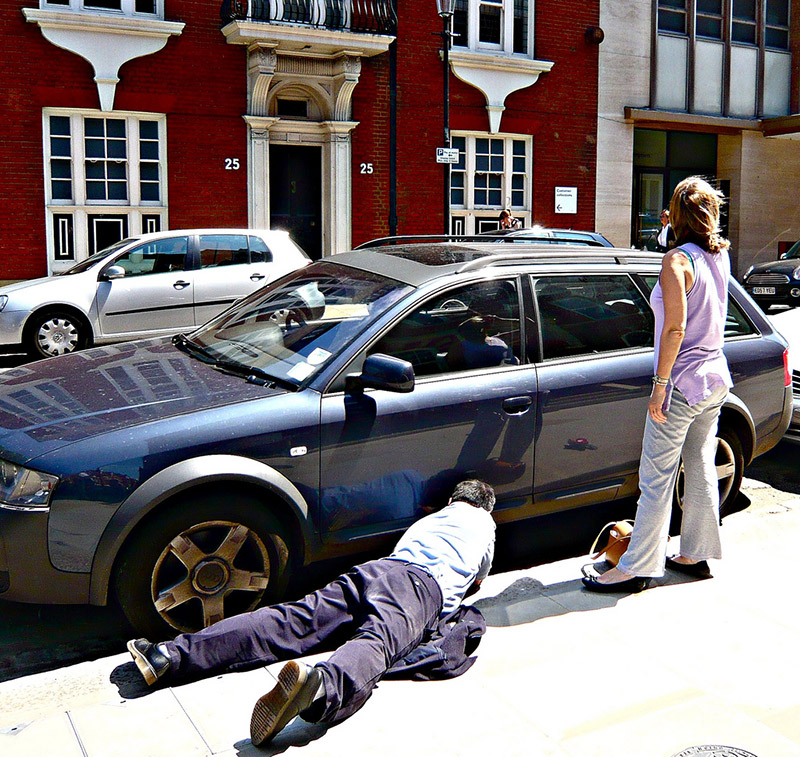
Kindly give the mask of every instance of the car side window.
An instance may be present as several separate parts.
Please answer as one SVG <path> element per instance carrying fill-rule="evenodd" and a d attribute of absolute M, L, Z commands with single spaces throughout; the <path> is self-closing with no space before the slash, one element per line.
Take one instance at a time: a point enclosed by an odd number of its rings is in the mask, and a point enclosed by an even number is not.
<path fill-rule="evenodd" d="M 556 276 L 534 277 L 532 284 L 539 313 L 543 359 L 547 360 L 624 349 L 653 346 L 654 317 L 651 308 L 632 280 L 627 275 L 584 275 L 580 276 Z"/>
<path fill-rule="evenodd" d="M 745 314 L 741 307 L 735 299 L 729 295 L 724 335 L 726 339 L 734 337 L 751 335 L 757 333 L 755 328 Z M 654 275 L 650 275 L 640 277 L 650 292 L 654 287 L 658 280 L 658 276 Z"/>
<path fill-rule="evenodd" d="M 250 263 L 261 263 L 272 262 L 273 256 L 271 251 L 262 238 L 254 236 L 249 236 L 250 250 Z"/>
<path fill-rule="evenodd" d="M 123 268 L 126 273 L 126 277 L 185 270 L 188 247 L 188 237 L 175 237 L 156 240 L 137 246 L 115 260 L 113 264 Z"/>
<path fill-rule="evenodd" d="M 199 251 L 201 268 L 206 268 L 249 263 L 248 243 L 246 235 L 222 234 L 208 234 L 199 236 Z"/>
<path fill-rule="evenodd" d="M 520 329 L 518 289 L 516 281 L 511 279 L 495 279 L 476 283 L 435 296 L 406 316 L 369 350 L 370 354 L 383 353 L 406 360 L 412 364 L 417 377 L 499 366 L 518 365 L 520 361 Z"/>

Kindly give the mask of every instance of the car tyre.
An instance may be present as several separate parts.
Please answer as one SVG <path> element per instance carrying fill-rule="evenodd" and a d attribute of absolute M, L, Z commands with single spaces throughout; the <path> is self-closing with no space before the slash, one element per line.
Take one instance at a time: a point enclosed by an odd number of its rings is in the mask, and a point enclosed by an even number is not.
<path fill-rule="evenodd" d="M 49 311 L 33 315 L 26 325 L 24 345 L 30 356 L 35 359 L 57 356 L 85 348 L 88 343 L 88 329 L 81 321 L 72 314 L 64 311 Z"/>
<path fill-rule="evenodd" d="M 717 434 L 716 468 L 719 483 L 720 503 L 720 519 L 737 510 L 735 503 L 740 491 L 744 468 L 744 456 L 742 443 L 738 436 L 731 428 L 722 427 Z M 673 515 L 670 529 L 670 533 L 679 533 L 680 529 L 684 483 L 684 469 L 681 461 L 675 485 L 673 500 Z"/>
<path fill-rule="evenodd" d="M 279 600 L 285 589 L 292 550 L 290 540 L 277 517 L 265 509 L 265 501 L 223 490 L 211 490 L 167 505 L 167 510 L 141 524 L 125 546 L 115 567 L 114 586 L 117 600 L 128 621 L 139 634 L 151 638 L 173 637 L 177 632 L 195 632 L 222 619 Z"/>

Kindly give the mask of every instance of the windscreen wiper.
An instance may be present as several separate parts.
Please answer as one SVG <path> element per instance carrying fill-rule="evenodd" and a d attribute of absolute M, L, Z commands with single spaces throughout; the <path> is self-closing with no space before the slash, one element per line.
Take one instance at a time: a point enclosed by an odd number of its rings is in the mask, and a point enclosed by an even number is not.
<path fill-rule="evenodd" d="M 280 377 L 274 376 L 261 368 L 250 366 L 244 363 L 224 358 L 213 360 L 214 367 L 226 372 L 243 377 L 249 383 L 255 384 L 263 386 L 270 385 L 296 391 L 299 387 L 292 382 Z"/>
<path fill-rule="evenodd" d="M 199 345 L 191 340 L 184 334 L 178 334 L 172 337 L 172 343 L 180 350 L 200 360 L 205 363 L 212 364 L 216 363 L 216 358 L 212 355 L 208 349 Z"/>

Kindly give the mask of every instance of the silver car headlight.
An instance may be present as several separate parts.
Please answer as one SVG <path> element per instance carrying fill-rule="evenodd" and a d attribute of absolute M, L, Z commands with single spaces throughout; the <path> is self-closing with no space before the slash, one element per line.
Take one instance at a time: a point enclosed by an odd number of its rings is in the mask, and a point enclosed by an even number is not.
<path fill-rule="evenodd" d="M 58 481 L 57 477 L 19 466 L 4 460 L 0 460 L 0 507 L 25 510 L 46 509 L 49 505 L 51 495 Z"/>
<path fill-rule="evenodd" d="M 8 296 L 6 295 L 0 295 L 0 311 L 2 311 L 5 307 L 8 301 Z"/>
<path fill-rule="evenodd" d="M 793 270 L 792 274 L 792 278 L 796 279 L 800 279 L 800 265 Z"/>

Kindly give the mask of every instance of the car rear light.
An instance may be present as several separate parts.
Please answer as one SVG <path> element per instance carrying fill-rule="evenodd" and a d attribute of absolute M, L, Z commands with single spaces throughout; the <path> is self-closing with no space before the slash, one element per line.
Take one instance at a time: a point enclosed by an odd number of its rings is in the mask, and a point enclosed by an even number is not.
<path fill-rule="evenodd" d="M 784 369 L 784 373 L 785 387 L 792 386 L 792 379 L 791 374 L 789 368 L 788 358 L 789 352 L 788 348 L 783 352 Z"/>

